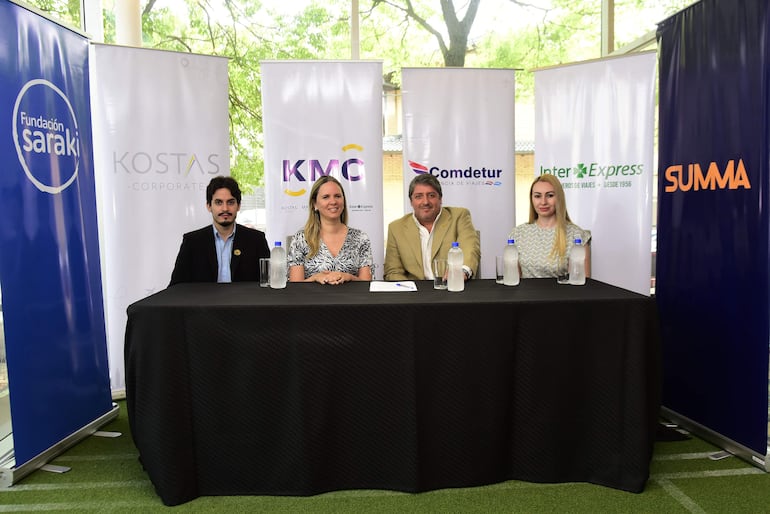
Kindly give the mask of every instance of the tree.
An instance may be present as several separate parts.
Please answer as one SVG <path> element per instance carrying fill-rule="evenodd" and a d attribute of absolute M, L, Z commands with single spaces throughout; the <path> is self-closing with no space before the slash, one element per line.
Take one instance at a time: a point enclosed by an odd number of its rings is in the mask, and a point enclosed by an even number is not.
<path fill-rule="evenodd" d="M 448 67 L 452 66 L 461 67 L 465 66 L 465 59 L 468 46 L 468 38 L 478 10 L 480 0 L 470 0 L 464 15 L 462 19 L 458 18 L 458 12 L 454 5 L 454 0 L 440 0 L 441 9 L 448 36 L 448 45 L 443 34 L 428 21 L 428 15 L 419 13 L 411 0 L 404 0 L 400 2 L 393 0 L 374 0 L 372 10 L 382 4 L 386 5 L 403 13 L 406 18 L 414 21 L 434 36 L 441 51 L 444 61 L 444 65 Z"/>
<path fill-rule="evenodd" d="M 75 27 L 81 27 L 80 0 L 27 0 L 29 4 L 50 17 Z"/>
<path fill-rule="evenodd" d="M 223 56 L 229 58 L 229 104 L 231 151 L 231 172 L 247 188 L 263 183 L 263 151 L 260 61 L 270 59 L 344 59 L 350 56 L 349 0 L 324 0 L 323 4 L 311 4 L 291 15 L 278 15 L 265 4 L 276 5 L 272 0 L 174 0 L 174 10 L 159 7 L 155 0 L 146 0 L 142 17 L 144 44 L 148 47 Z M 384 74 L 395 84 L 399 84 L 401 66 L 466 66 L 528 69 L 599 57 L 600 2 L 579 0 L 502 0 L 503 4 L 516 6 L 514 18 L 534 13 L 536 22 L 524 27 L 513 26 L 510 12 L 490 27 L 484 36 L 471 40 L 472 28 L 477 19 L 480 0 L 467 0 L 467 4 L 458 9 L 452 0 L 440 0 L 440 12 L 436 11 L 428 0 L 371 0 L 371 8 L 362 11 L 361 38 L 362 57 L 383 60 Z M 656 8 L 660 13 L 658 21 L 695 0 L 616 0 L 616 23 L 620 14 L 634 20 L 639 13 Z M 80 0 L 26 0 L 31 4 L 55 18 L 75 26 L 80 26 Z M 534 93 L 533 74 L 517 73 L 516 98 L 530 98 Z M 114 42 L 115 26 L 111 3 L 122 0 L 104 0 L 105 42 Z M 435 53 L 434 39 L 440 51 L 440 60 Z M 421 30 L 410 30 L 415 25 Z M 624 42 L 622 34 L 617 41 Z"/>
<path fill-rule="evenodd" d="M 534 75 L 528 71 L 534 69 L 601 57 L 601 18 L 600 1 L 588 2 L 580 0 L 552 0 L 546 3 L 538 2 L 539 6 L 516 0 L 510 0 L 522 17 L 530 19 L 531 23 L 518 25 L 516 29 L 498 30 L 488 33 L 475 42 L 474 51 L 468 58 L 469 64 L 478 67 L 492 67 L 515 68 L 525 71 L 516 75 L 516 99 L 529 102 L 534 95 Z M 691 4 L 695 0 L 615 0 L 616 49 L 655 29 L 657 22 Z"/>
<path fill-rule="evenodd" d="M 264 173 L 260 61 L 274 59 L 315 59 L 344 57 L 342 49 L 347 49 L 348 18 L 332 14 L 340 11 L 339 0 L 335 0 L 323 7 L 311 5 L 294 15 L 286 16 L 274 14 L 254 0 L 224 0 L 223 4 L 209 1 L 184 0 L 186 19 L 179 19 L 179 13 L 157 8 L 152 0 L 147 4 L 142 15 L 144 45 L 149 47 L 222 56 L 229 58 L 229 109 L 231 148 L 230 171 L 246 189 L 263 184 Z"/>
<path fill-rule="evenodd" d="M 147 0 L 142 11 L 143 43 L 144 47 L 221 56 L 229 58 L 229 70 L 230 170 L 246 190 L 262 184 L 264 175 L 260 67 L 260 61 L 271 59 L 327 59 L 349 57 L 349 0 L 328 0 L 321 6 L 312 4 L 292 15 L 276 14 L 258 0 L 178 0 L 163 7 L 154 0 Z M 80 27 L 80 0 L 28 0 L 30 4 L 50 16 L 76 27 Z M 104 0 L 105 43 L 115 43 L 115 21 L 112 4 L 123 0 Z"/>

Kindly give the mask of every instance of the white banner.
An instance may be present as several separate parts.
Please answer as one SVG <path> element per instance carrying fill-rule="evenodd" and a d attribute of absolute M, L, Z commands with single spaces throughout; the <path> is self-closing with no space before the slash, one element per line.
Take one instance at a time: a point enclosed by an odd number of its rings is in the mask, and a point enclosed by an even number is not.
<path fill-rule="evenodd" d="M 448 68 L 404 68 L 402 72 L 404 155 L 404 193 L 406 214 L 412 210 L 408 197 L 408 186 L 415 174 L 431 173 L 439 179 L 443 192 L 443 205 L 464 207 L 470 209 L 474 226 L 480 232 L 481 254 L 481 278 L 495 278 L 495 255 L 501 255 L 509 234 L 514 225 L 515 204 L 514 179 L 514 132 L 515 74 L 513 70 Z"/>
<path fill-rule="evenodd" d="M 205 189 L 213 175 L 229 175 L 228 64 L 225 58 L 119 46 L 92 45 L 91 82 L 96 177 L 111 382 L 113 392 L 125 388 L 123 349 L 127 305 L 167 287 L 184 232 L 210 224 L 212 220 L 206 208 Z"/>
<path fill-rule="evenodd" d="M 646 295 L 650 295 L 651 263 L 651 235 L 653 180 L 654 97 L 656 70 L 656 52 L 647 52 L 536 71 L 535 76 L 536 107 L 535 162 L 535 176 L 547 173 L 556 175 L 564 186 L 569 214 L 574 223 L 592 232 L 591 253 L 591 274 L 593 278 Z"/>
<path fill-rule="evenodd" d="M 285 245 L 287 238 L 303 228 L 307 220 L 309 195 L 312 185 L 321 176 L 330 174 L 342 182 L 348 207 L 348 225 L 365 231 L 371 240 L 376 278 L 381 278 L 384 249 L 382 210 L 383 161 L 382 156 L 382 63 L 377 61 L 266 61 L 261 62 L 267 234 L 269 247 L 279 240 Z"/>

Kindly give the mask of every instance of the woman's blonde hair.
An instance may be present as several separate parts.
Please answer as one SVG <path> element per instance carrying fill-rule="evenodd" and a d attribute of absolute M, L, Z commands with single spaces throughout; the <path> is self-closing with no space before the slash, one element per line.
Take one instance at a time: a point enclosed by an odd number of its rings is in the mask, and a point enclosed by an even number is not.
<path fill-rule="evenodd" d="M 535 178 L 530 188 L 530 204 L 529 223 L 535 223 L 539 216 L 534 206 L 532 198 L 532 192 L 535 184 L 542 181 L 547 183 L 553 186 L 556 198 L 555 214 L 557 222 L 554 244 L 550 254 L 551 257 L 561 259 L 566 258 L 566 245 L 567 223 L 572 222 L 567 211 L 564 191 L 560 182 L 556 176 L 548 174 L 544 174 Z"/>
<path fill-rule="evenodd" d="M 312 258 L 317 254 L 320 248 L 320 231 L 321 225 L 320 220 L 320 216 L 315 206 L 320 188 L 325 184 L 330 182 L 336 184 L 340 189 L 343 199 L 343 207 L 340 216 L 340 222 L 347 225 L 347 208 L 345 192 L 341 184 L 337 179 L 330 175 L 324 175 L 315 182 L 311 189 L 309 200 L 309 207 L 308 218 L 304 228 L 304 235 L 310 249 L 308 257 Z"/>

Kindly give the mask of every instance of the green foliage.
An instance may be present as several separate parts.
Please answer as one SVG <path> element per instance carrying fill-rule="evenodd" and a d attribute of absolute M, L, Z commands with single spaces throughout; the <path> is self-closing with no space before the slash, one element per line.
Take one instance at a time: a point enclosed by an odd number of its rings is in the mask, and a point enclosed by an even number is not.
<path fill-rule="evenodd" d="M 143 41 L 146 47 L 222 56 L 229 58 L 229 105 L 231 153 L 231 172 L 248 189 L 262 184 L 264 175 L 260 61 L 277 59 L 344 59 L 350 57 L 350 0 L 308 0 L 302 3 L 292 0 L 177 0 L 165 2 L 146 0 L 142 19 Z M 535 93 L 532 69 L 600 57 L 601 0 L 497 0 L 484 0 L 479 9 L 498 9 L 499 17 L 469 34 L 480 34 L 469 41 L 464 61 L 465 67 L 518 68 L 516 93 L 518 100 L 530 101 Z M 445 66 L 445 49 L 439 42 L 452 40 L 452 32 L 462 28 L 443 19 L 439 3 L 434 0 L 360 0 L 360 58 L 383 60 L 383 72 L 389 83 L 399 85 L 401 67 Z M 695 0 L 615 0 L 616 46 L 621 46 L 654 29 L 657 22 L 690 4 Z M 54 18 L 80 27 L 80 0 L 27 0 L 31 4 Z M 105 42 L 115 42 L 114 3 L 122 0 L 104 0 Z M 462 18 L 470 2 L 458 4 L 457 18 Z M 445 8 L 455 4 L 450 0 L 440 0 Z M 304 5 L 288 13 L 286 6 Z"/>
<path fill-rule="evenodd" d="M 462 0 L 455 6 L 455 0 L 439 0 L 441 14 L 437 16 L 433 8 L 433 4 L 427 1 L 419 2 L 411 0 L 372 0 L 370 12 L 376 10 L 386 10 L 396 13 L 408 22 L 430 34 L 438 48 L 444 65 L 460 67 L 464 66 L 467 52 L 469 35 L 476 18 L 481 0 Z"/>
<path fill-rule="evenodd" d="M 262 60 L 285 59 L 341 59 L 350 57 L 350 13 L 348 0 L 333 0 L 319 3 L 307 2 L 304 8 L 290 14 L 275 12 L 280 5 L 274 1 L 271 9 L 257 0 L 175 0 L 171 2 L 155 2 L 150 0 L 146 3 L 142 17 L 143 45 L 150 48 L 228 57 L 231 172 L 246 191 L 262 184 L 264 174 L 260 66 Z M 52 17 L 80 27 L 80 0 L 31 0 L 30 4 Z M 122 0 L 104 0 L 105 43 L 115 43 L 115 24 L 114 3 Z"/>
<path fill-rule="evenodd" d="M 383 61 L 383 73 L 390 84 L 400 85 L 401 67 L 430 67 L 443 66 L 443 60 L 431 34 L 421 28 L 412 20 L 399 11 L 392 9 L 375 9 L 370 5 L 365 7 L 361 5 L 360 56 L 365 59 L 377 59 Z"/>
<path fill-rule="evenodd" d="M 185 0 L 187 19 L 180 20 L 178 14 L 164 9 L 153 9 L 143 15 L 143 32 L 146 46 L 157 48 L 229 57 L 229 102 L 231 153 L 231 174 L 236 177 L 246 190 L 262 184 L 264 175 L 260 67 L 261 60 L 286 59 L 325 59 L 342 58 L 349 55 L 349 44 L 344 43 L 349 36 L 349 17 L 336 15 L 344 10 L 335 7 L 335 3 L 322 5 L 311 3 L 295 14 L 285 15 L 272 12 L 256 1 L 242 0 L 230 0 L 222 4 Z"/>
<path fill-rule="evenodd" d="M 513 68 L 523 70 L 517 74 L 516 95 L 518 101 L 531 101 L 534 95 L 534 76 L 530 71 L 534 69 L 597 58 L 601 57 L 601 2 L 597 0 L 590 1 L 574 0 L 552 0 L 547 8 L 535 8 L 531 3 L 512 0 L 521 16 L 533 20 L 528 24 L 519 25 L 515 30 L 498 25 L 497 29 L 488 32 L 476 42 L 473 55 L 466 65 L 478 67 Z M 615 47 L 619 48 L 654 30 L 657 22 L 691 4 L 695 0 L 615 0 Z"/>
<path fill-rule="evenodd" d="M 81 27 L 80 4 L 80 0 L 26 0 L 26 3 L 42 12 L 51 18 L 62 22 L 73 27 L 77 28 Z"/>

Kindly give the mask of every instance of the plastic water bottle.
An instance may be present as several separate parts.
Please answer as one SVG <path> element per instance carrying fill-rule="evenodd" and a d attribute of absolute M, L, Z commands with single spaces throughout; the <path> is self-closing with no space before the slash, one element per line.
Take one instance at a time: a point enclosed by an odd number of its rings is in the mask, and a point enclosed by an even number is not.
<path fill-rule="evenodd" d="M 287 257 L 285 249 L 281 245 L 281 241 L 276 241 L 274 247 L 271 251 L 270 258 L 270 287 L 276 289 L 285 288 L 287 283 Z"/>
<path fill-rule="evenodd" d="M 514 243 L 515 243 L 514 239 L 508 239 L 507 245 L 504 247 L 503 254 L 503 284 L 509 286 L 517 286 L 520 282 L 520 278 L 518 264 L 518 250 Z"/>
<path fill-rule="evenodd" d="M 584 285 L 586 281 L 585 267 L 586 249 L 582 244 L 581 239 L 577 238 L 574 241 L 574 246 L 571 248 L 569 258 L 569 284 L 574 285 Z"/>
<path fill-rule="evenodd" d="M 453 242 L 447 257 L 447 268 L 448 272 L 447 289 L 451 292 L 458 292 L 464 290 L 464 280 L 465 276 L 462 268 L 464 259 L 463 252 L 458 242 Z"/>

